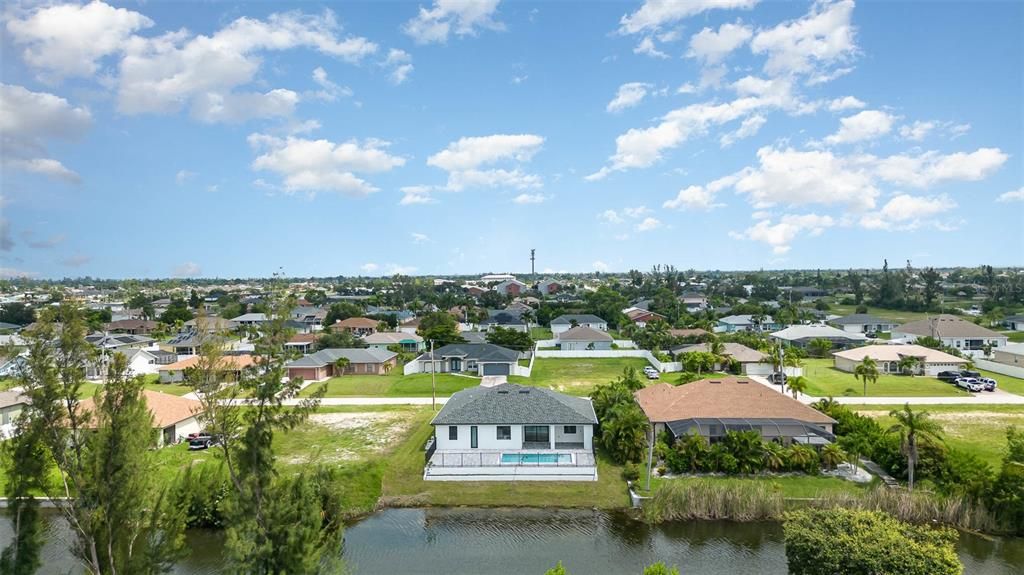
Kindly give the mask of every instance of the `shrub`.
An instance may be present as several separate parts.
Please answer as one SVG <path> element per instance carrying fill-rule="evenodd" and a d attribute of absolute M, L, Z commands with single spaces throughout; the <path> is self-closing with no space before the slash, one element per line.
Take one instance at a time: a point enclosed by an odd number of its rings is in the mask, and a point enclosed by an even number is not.
<path fill-rule="evenodd" d="M 838 573 L 853 575 L 872 575 L 880 573 L 898 573 L 902 575 L 961 575 L 963 568 L 953 548 L 959 535 L 953 529 L 911 525 L 879 512 L 833 509 L 829 510 L 808 510 L 786 514 L 784 526 L 787 559 L 790 573 L 797 575 L 832 575 Z"/>
<path fill-rule="evenodd" d="M 688 371 L 684 371 L 679 373 L 680 374 L 676 383 L 678 385 L 683 385 L 695 381 L 699 380 L 703 378 L 703 376 L 695 372 Z"/>
<path fill-rule="evenodd" d="M 659 562 L 644 568 L 642 575 L 680 575 L 678 568 L 674 567 L 670 568 L 661 562 Z"/>
<path fill-rule="evenodd" d="M 652 522 L 700 519 L 725 519 L 741 521 L 769 520 L 781 518 L 784 502 L 781 493 L 773 490 L 763 482 L 724 482 L 711 479 L 692 480 L 665 480 L 643 508 L 645 517 Z"/>
<path fill-rule="evenodd" d="M 624 467 L 621 474 L 622 478 L 627 481 L 635 481 L 639 479 L 640 475 L 640 470 L 638 465 L 634 463 L 627 463 Z"/>
<path fill-rule="evenodd" d="M 666 460 L 669 468 L 675 473 L 695 473 L 706 469 L 709 449 L 706 439 L 694 432 L 676 441 Z"/>

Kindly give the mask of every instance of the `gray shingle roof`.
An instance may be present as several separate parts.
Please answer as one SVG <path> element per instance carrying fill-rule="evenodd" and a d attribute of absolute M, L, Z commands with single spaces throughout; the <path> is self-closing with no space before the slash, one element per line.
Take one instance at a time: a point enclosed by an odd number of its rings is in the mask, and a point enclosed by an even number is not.
<path fill-rule="evenodd" d="M 551 325 L 562 325 L 560 324 L 570 325 L 574 319 L 578 324 L 591 323 L 607 323 L 605 320 L 595 315 L 589 314 L 565 314 L 551 320 Z"/>
<path fill-rule="evenodd" d="M 332 364 L 341 358 L 347 358 L 351 364 L 370 363 L 382 363 L 388 361 L 397 356 L 396 352 L 378 349 L 344 348 L 329 348 L 303 357 L 288 363 L 285 367 L 320 367 Z"/>
<path fill-rule="evenodd" d="M 943 338 L 956 337 L 995 338 L 1006 338 L 1006 334 L 998 333 L 950 314 L 943 314 L 929 318 L 910 322 L 894 328 L 894 332 L 911 334 L 919 336 L 927 336 Z"/>
<path fill-rule="evenodd" d="M 597 424 L 597 419 L 590 401 L 584 398 L 570 396 L 547 389 L 506 383 L 491 387 L 479 387 L 469 388 L 453 394 L 432 422 L 433 425 L 473 424 Z"/>
<path fill-rule="evenodd" d="M 434 350 L 435 359 L 442 359 L 446 357 L 463 357 L 469 360 L 475 360 L 479 362 L 506 362 L 513 363 L 519 360 L 519 352 L 493 344 L 485 343 L 456 343 L 446 345 Z M 432 359 L 429 351 L 416 358 L 420 361 L 428 361 Z"/>

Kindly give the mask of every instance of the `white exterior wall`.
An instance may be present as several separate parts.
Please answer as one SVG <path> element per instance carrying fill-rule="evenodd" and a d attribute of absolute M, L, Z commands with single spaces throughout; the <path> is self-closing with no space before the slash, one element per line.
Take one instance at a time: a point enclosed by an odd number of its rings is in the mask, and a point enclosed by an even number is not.
<path fill-rule="evenodd" d="M 986 343 L 991 343 L 995 348 L 1007 346 L 1008 337 L 989 338 L 973 337 L 968 338 L 960 337 L 942 337 L 941 340 L 943 344 L 956 349 L 965 351 L 966 341 L 982 340 Z M 892 339 L 901 339 L 905 338 L 909 342 L 915 342 L 919 336 L 912 334 L 908 334 L 894 331 L 892 334 Z"/>
<path fill-rule="evenodd" d="M 202 426 L 196 417 L 192 416 L 175 424 L 175 439 L 185 439 L 189 434 L 198 433 L 202 431 Z M 158 446 L 163 447 L 163 430 L 166 428 L 157 428 L 157 442 Z"/>
<path fill-rule="evenodd" d="M 587 327 L 598 330 L 608 332 L 608 327 L 606 322 L 584 322 L 577 324 L 582 327 Z M 557 335 L 566 331 L 572 328 L 572 324 L 552 324 L 550 327 L 553 335 Z"/>
<path fill-rule="evenodd" d="M 497 440 L 497 425 L 477 425 L 478 431 L 478 450 L 500 451 L 505 450 L 523 450 L 523 425 L 510 425 L 511 431 L 511 440 Z M 437 451 L 464 451 L 471 450 L 471 425 L 458 425 L 458 439 L 453 441 L 449 439 L 449 425 L 436 425 L 435 432 Z M 564 434 L 564 424 L 549 425 L 554 428 L 549 434 L 549 438 L 554 438 L 555 442 L 582 442 L 586 450 L 593 449 L 593 425 L 576 425 L 578 432 L 574 435 Z"/>
<path fill-rule="evenodd" d="M 158 369 L 160 366 L 155 363 L 149 363 L 149 357 L 138 354 L 128 366 L 133 374 L 138 375 L 146 375 L 158 373 Z"/>
<path fill-rule="evenodd" d="M 559 345 L 561 350 L 586 350 L 590 349 L 595 350 L 611 350 L 612 341 L 597 341 L 593 342 L 587 341 L 561 341 Z M 592 348 L 589 346 L 593 344 Z"/>

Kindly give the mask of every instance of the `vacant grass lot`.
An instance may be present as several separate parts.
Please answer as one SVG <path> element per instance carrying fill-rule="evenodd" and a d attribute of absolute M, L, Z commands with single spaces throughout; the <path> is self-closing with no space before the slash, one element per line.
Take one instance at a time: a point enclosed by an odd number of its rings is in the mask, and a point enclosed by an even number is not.
<path fill-rule="evenodd" d="M 925 319 L 929 314 L 922 312 L 918 312 L 886 309 L 868 306 L 867 313 L 880 318 L 892 320 L 898 323 L 905 323 L 921 319 Z M 856 313 L 857 306 L 853 305 L 846 306 L 830 302 L 830 306 L 829 313 L 833 313 L 837 315 L 843 316 Z M 936 315 L 933 312 L 932 316 Z"/>
<path fill-rule="evenodd" d="M 454 483 L 423 480 L 424 454 L 423 447 L 433 431 L 428 422 L 431 414 L 428 410 L 408 437 L 390 453 L 383 481 L 381 505 L 396 507 L 430 506 L 521 507 L 543 507 L 620 508 L 628 506 L 629 500 L 625 485 L 621 478 L 621 468 L 600 455 L 598 461 L 598 482 L 572 482 L 518 481 L 514 482 L 492 481 Z"/>
<path fill-rule="evenodd" d="M 628 366 L 640 370 L 649 363 L 644 358 L 536 358 L 530 379 L 511 375 L 509 382 L 548 388 L 574 395 L 588 395 L 595 385 L 609 382 L 622 374 L 624 368 Z"/>
<path fill-rule="evenodd" d="M 656 491 L 667 483 L 678 482 L 696 481 L 702 479 L 711 479 L 717 483 L 727 485 L 732 484 L 739 485 L 749 483 L 760 483 L 765 484 L 773 491 L 781 492 L 784 498 L 804 499 L 836 494 L 860 494 L 871 484 L 859 484 L 833 477 L 821 476 L 793 475 L 782 476 L 724 477 L 699 477 L 652 478 L 650 494 Z M 641 477 L 636 483 L 640 488 L 645 487 L 645 478 Z"/>
<path fill-rule="evenodd" d="M 147 376 L 147 382 L 144 389 L 181 396 L 192 391 L 191 387 L 180 384 L 162 384 L 157 381 L 157 376 Z M 81 385 L 79 392 L 79 397 L 84 398 L 93 397 L 97 391 L 104 384 L 93 382 L 86 382 Z"/>
<path fill-rule="evenodd" d="M 916 411 L 927 411 L 943 426 L 945 445 L 974 453 L 990 464 L 996 469 L 1000 467 L 1007 445 L 1005 431 L 1008 426 L 1013 425 L 1024 428 L 1024 406 L 1016 405 L 982 405 L 929 405 L 911 406 Z M 852 406 L 858 412 L 876 419 L 886 429 L 894 420 L 888 415 L 895 406 L 876 405 Z"/>
<path fill-rule="evenodd" d="M 932 377 L 919 376 L 881 375 L 876 383 L 868 383 L 867 396 L 888 397 L 966 396 L 970 393 Z M 832 359 L 806 359 L 804 363 L 804 374 L 808 381 L 807 394 L 819 397 L 862 396 L 863 392 L 863 382 L 854 378 L 853 374 L 834 369 Z"/>
<path fill-rule="evenodd" d="M 397 373 L 385 375 L 349 375 L 328 379 L 326 397 L 366 396 L 403 397 L 430 397 L 432 392 L 431 374 L 415 374 L 407 376 Z M 478 385 L 480 380 L 474 377 L 438 373 L 436 377 L 436 392 L 438 396 L 448 396 L 465 388 Z M 302 396 L 308 396 L 324 384 L 322 382 L 312 384 L 302 391 Z"/>
<path fill-rule="evenodd" d="M 1024 395 L 1024 379 L 1014 377 L 993 372 L 981 369 L 976 369 L 982 376 L 991 378 L 996 380 L 999 388 L 1014 394 Z"/>

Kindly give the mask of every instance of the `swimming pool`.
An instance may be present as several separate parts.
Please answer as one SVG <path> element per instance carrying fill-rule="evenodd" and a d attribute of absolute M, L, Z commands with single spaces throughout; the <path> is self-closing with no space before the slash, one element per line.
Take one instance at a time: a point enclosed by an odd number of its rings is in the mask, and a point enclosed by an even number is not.
<path fill-rule="evenodd" d="M 501 460 L 501 464 L 567 464 L 572 463 L 572 455 L 567 453 L 502 453 Z"/>

